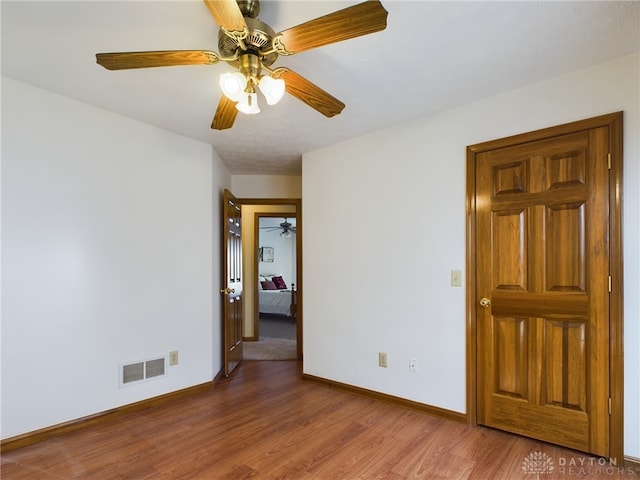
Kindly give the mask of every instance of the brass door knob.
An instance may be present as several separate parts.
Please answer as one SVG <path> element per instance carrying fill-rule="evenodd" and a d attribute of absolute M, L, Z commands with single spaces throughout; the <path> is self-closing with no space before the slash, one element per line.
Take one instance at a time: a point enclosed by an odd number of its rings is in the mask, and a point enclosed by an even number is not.
<path fill-rule="evenodd" d="M 225 289 L 220 289 L 220 293 L 225 294 L 230 294 L 235 293 L 235 289 L 231 288 L 223 288 Z"/>
<path fill-rule="evenodd" d="M 491 302 L 488 298 L 484 297 L 480 300 L 480 306 L 484 308 L 488 308 L 491 304 Z"/>

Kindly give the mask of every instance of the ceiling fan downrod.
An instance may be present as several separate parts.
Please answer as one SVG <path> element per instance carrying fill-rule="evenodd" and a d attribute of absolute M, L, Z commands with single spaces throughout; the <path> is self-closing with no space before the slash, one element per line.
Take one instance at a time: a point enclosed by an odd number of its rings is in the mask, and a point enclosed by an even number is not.
<path fill-rule="evenodd" d="M 237 3 L 244 17 L 255 18 L 259 15 L 260 9 L 260 4 L 259 0 L 237 0 Z"/>

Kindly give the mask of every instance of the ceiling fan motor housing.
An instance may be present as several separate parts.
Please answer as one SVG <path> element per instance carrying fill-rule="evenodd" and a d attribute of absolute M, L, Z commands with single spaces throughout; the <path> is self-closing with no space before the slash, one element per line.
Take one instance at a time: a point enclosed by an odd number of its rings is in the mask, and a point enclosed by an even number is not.
<path fill-rule="evenodd" d="M 269 67 L 278 59 L 278 52 L 272 52 L 266 55 L 259 54 L 260 50 L 269 50 L 272 44 L 272 40 L 276 34 L 270 26 L 263 22 L 257 19 L 249 17 L 245 17 L 245 21 L 249 30 L 248 36 L 243 40 L 248 52 L 257 55 L 261 58 L 262 65 Z M 220 29 L 218 36 L 218 44 L 220 55 L 232 57 L 240 47 L 238 43 L 231 37 L 227 35 Z M 238 69 L 239 62 L 235 61 L 229 63 Z"/>

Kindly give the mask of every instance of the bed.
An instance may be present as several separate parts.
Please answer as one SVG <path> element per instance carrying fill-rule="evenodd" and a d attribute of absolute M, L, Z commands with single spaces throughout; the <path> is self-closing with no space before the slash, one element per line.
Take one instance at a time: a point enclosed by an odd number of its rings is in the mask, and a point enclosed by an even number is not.
<path fill-rule="evenodd" d="M 287 288 L 286 283 L 277 281 L 278 276 L 267 278 L 261 276 L 258 292 L 258 305 L 259 313 L 281 315 L 296 318 L 297 294 L 293 282 L 291 288 Z M 274 283 L 274 277 L 276 280 Z"/>

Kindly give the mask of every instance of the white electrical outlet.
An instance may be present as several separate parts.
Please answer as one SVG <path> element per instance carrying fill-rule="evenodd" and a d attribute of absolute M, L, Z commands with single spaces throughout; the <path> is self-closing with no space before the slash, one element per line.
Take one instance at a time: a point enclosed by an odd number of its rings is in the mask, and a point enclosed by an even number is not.
<path fill-rule="evenodd" d="M 178 365 L 179 361 L 179 353 L 176 349 L 176 351 L 173 351 L 169 352 L 169 365 L 172 366 Z"/>
<path fill-rule="evenodd" d="M 379 352 L 378 357 L 378 361 L 379 367 L 387 368 L 387 354 L 384 352 Z"/>
<path fill-rule="evenodd" d="M 417 373 L 418 371 L 418 363 L 417 359 L 413 358 L 411 358 L 409 364 L 409 371 L 412 373 Z"/>

